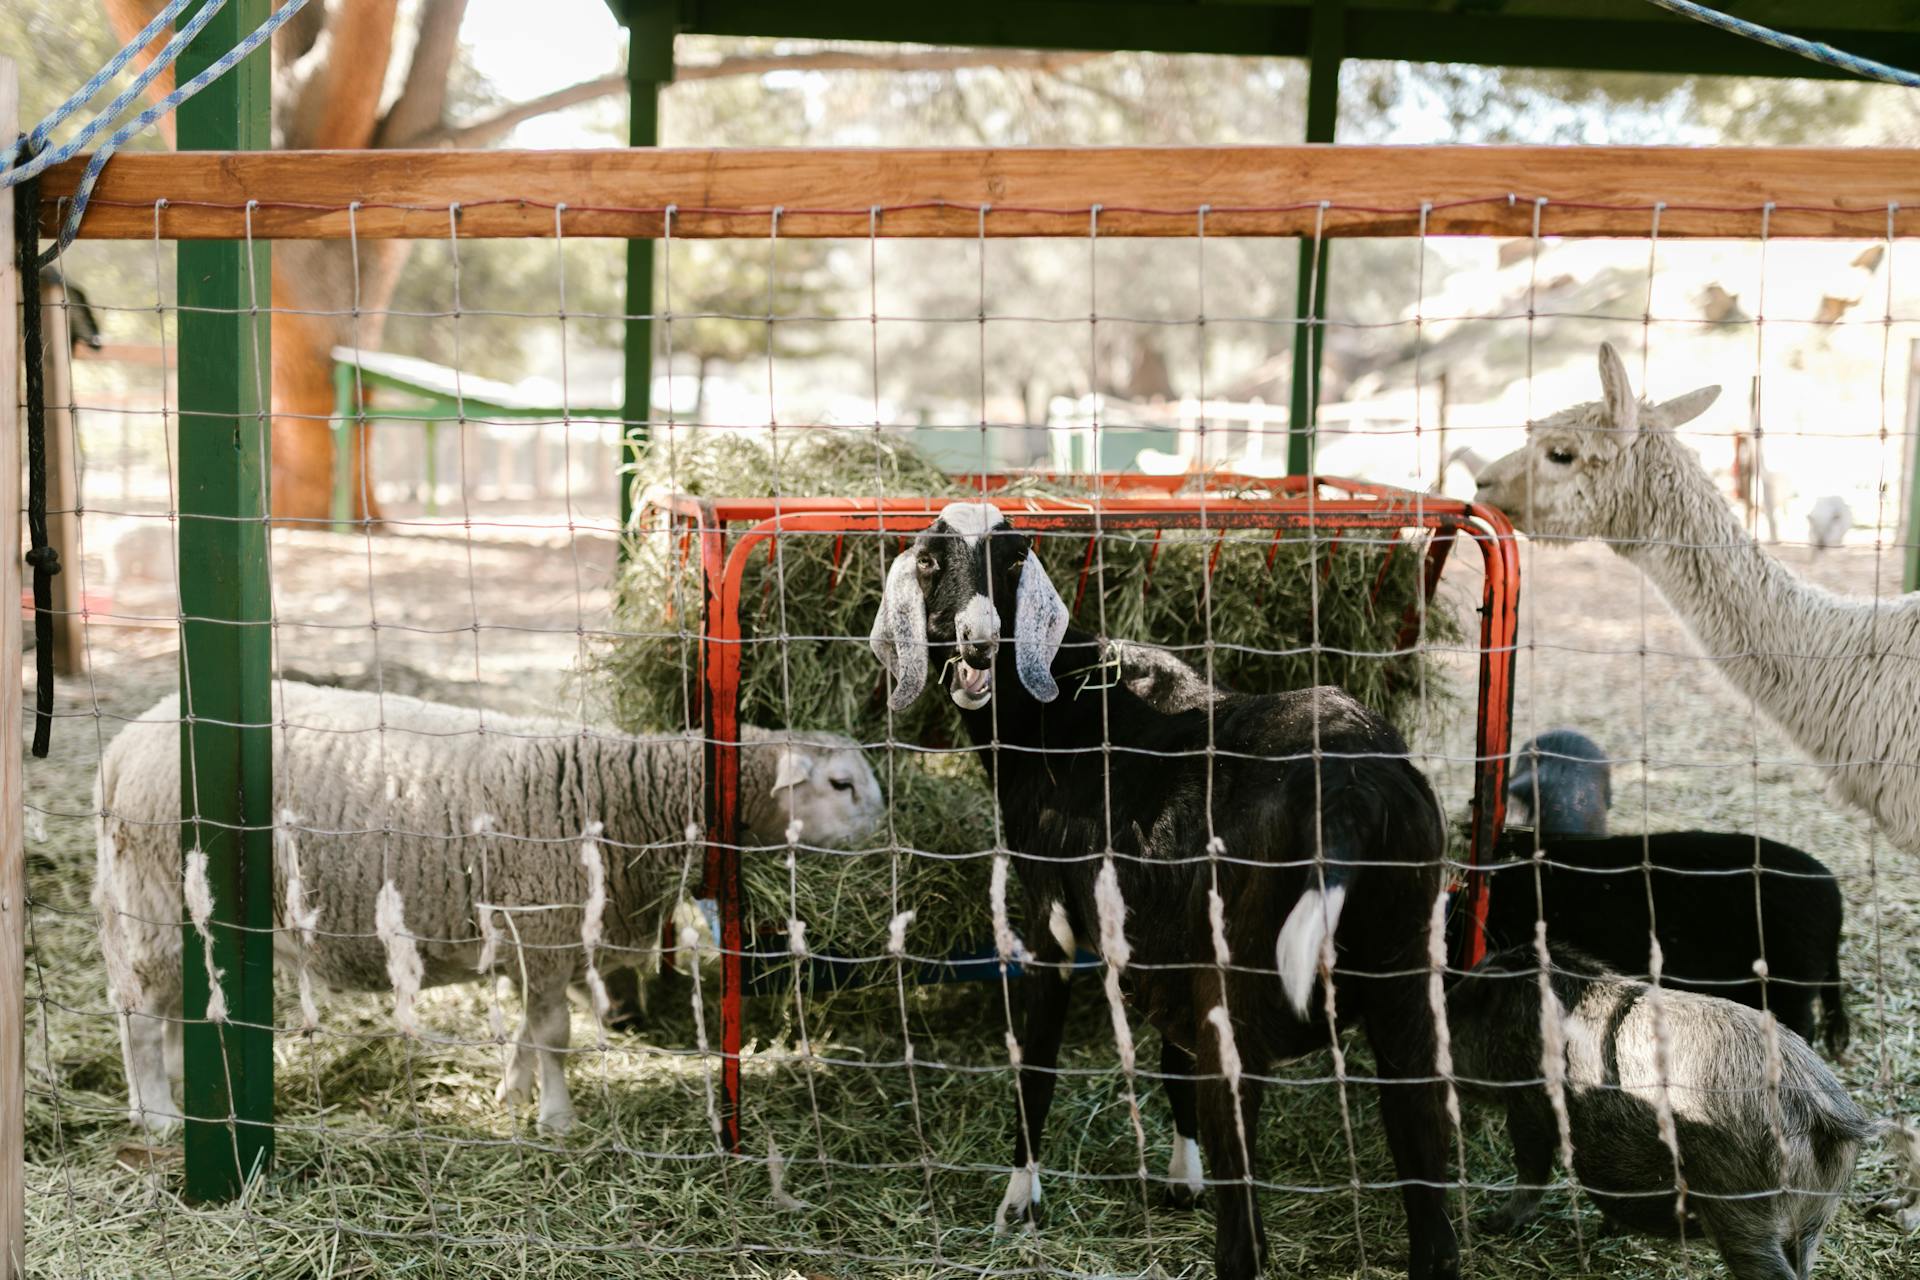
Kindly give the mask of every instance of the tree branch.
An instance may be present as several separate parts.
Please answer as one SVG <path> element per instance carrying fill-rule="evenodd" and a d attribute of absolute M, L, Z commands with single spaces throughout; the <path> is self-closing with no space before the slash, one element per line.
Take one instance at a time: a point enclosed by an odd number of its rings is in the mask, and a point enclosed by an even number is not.
<path fill-rule="evenodd" d="M 359 149 L 371 142 L 392 45 L 398 0 L 359 0 L 353 4 L 333 8 L 322 38 L 308 57 L 316 60 L 313 74 L 300 85 L 284 115 L 284 144 L 291 149 Z"/>
<path fill-rule="evenodd" d="M 625 72 L 616 73 L 576 84 L 522 103 L 513 105 L 463 125 L 443 125 L 429 129 L 407 141 L 406 145 L 421 148 L 443 147 L 458 148 L 481 147 L 497 141 L 525 121 L 579 104 L 626 91 Z"/>
<path fill-rule="evenodd" d="M 735 55 L 712 62 L 675 66 L 675 81 L 681 82 L 799 70 L 954 70 L 975 67 L 1034 70 L 1051 73 L 1107 55 L 1100 52 L 964 49 L 891 53 L 827 50 L 791 55 Z M 582 82 L 463 124 L 429 129 L 404 143 L 416 147 L 480 147 L 498 140 L 529 119 L 625 91 L 627 83 L 624 71 Z"/>
<path fill-rule="evenodd" d="M 458 36 L 468 0 L 423 0 L 419 13 L 417 35 L 404 87 L 376 130 L 372 144 L 377 147 L 402 147 L 416 145 L 416 139 L 442 126 L 450 72 L 459 47 Z"/>

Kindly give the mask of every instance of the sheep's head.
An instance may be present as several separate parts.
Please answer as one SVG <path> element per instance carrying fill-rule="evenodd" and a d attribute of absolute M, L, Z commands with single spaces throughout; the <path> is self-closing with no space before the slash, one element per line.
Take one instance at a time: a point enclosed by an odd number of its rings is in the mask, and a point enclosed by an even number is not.
<path fill-rule="evenodd" d="M 744 750 L 777 752 L 772 782 L 765 796 L 748 796 L 742 812 L 745 840 L 762 845 L 786 844 L 791 824 L 798 822 L 798 839 L 812 845 L 854 847 L 879 830 L 886 805 L 878 779 L 857 743 L 843 735 L 813 732 L 783 732 L 762 743 L 748 745 Z"/>
<path fill-rule="evenodd" d="M 1704 412 L 1719 395 L 1719 386 L 1704 387 L 1655 405 L 1641 400 L 1632 391 L 1623 362 L 1611 344 L 1602 344 L 1598 353 L 1603 399 L 1570 407 L 1531 426 L 1528 444 L 1491 464 L 1477 475 L 1476 502 L 1504 510 L 1516 527 L 1531 534 L 1579 538 L 1616 535 L 1620 519 L 1647 502 L 1637 477 L 1642 443 L 1659 433 L 1668 432 Z"/>
<path fill-rule="evenodd" d="M 911 704 L 923 690 L 933 663 L 959 707 L 975 711 L 990 702 L 1004 614 L 1012 608 L 1015 668 L 1022 686 L 1037 700 L 1050 703 L 1059 693 L 1050 669 L 1066 627 L 1068 612 L 1024 534 L 1017 532 L 997 508 L 988 503 L 953 503 L 891 564 L 882 603 L 871 632 L 871 645 L 896 682 L 889 702 L 897 711 Z"/>

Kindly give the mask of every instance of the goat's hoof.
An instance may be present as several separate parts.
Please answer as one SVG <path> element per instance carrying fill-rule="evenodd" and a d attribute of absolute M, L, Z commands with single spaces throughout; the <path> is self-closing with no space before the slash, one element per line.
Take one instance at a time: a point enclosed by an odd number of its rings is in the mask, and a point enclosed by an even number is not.
<path fill-rule="evenodd" d="M 1460 1262 L 1457 1244 L 1450 1241 L 1446 1246 L 1433 1249 L 1425 1259 L 1410 1259 L 1408 1269 L 1409 1280 L 1461 1280 Z"/>
<path fill-rule="evenodd" d="M 1524 1208 L 1502 1207 L 1479 1216 L 1475 1221 L 1476 1228 L 1485 1233 L 1495 1235 L 1514 1235 L 1523 1230 L 1536 1217 L 1536 1211 L 1531 1206 Z"/>
<path fill-rule="evenodd" d="M 1216 1249 L 1216 1273 L 1219 1280 L 1256 1280 L 1264 1273 L 1267 1256 L 1267 1246 L 1263 1235 L 1256 1247 L 1250 1240 L 1239 1239 L 1230 1245 L 1223 1241 L 1218 1243 Z"/>
<path fill-rule="evenodd" d="M 519 1083 L 503 1079 L 496 1089 L 495 1098 L 499 1105 L 507 1107 L 519 1106 L 531 1102 L 534 1096 L 531 1082 Z"/>
<path fill-rule="evenodd" d="M 575 1124 L 575 1115 L 570 1109 L 549 1114 L 544 1113 L 540 1115 L 537 1122 L 539 1130 L 545 1134 L 556 1137 L 565 1136 Z"/>
<path fill-rule="evenodd" d="M 175 1133 L 181 1122 L 181 1117 L 175 1113 L 135 1107 L 129 1110 L 128 1117 L 131 1126 L 138 1132 L 155 1139 L 164 1139 Z"/>
<path fill-rule="evenodd" d="M 1162 1194 L 1161 1198 L 1167 1207 L 1181 1211 L 1191 1210 L 1201 1203 L 1204 1196 L 1204 1188 L 1196 1188 L 1180 1182 L 1166 1182 L 1162 1184 Z"/>
<path fill-rule="evenodd" d="M 994 1235 L 1005 1236 L 1016 1231 L 1036 1231 L 1040 1225 L 1040 1212 L 1038 1202 L 1032 1202 L 1014 1208 L 1004 1205 L 996 1214 L 994 1222 Z"/>
<path fill-rule="evenodd" d="M 995 1216 L 994 1229 L 996 1235 L 1005 1235 L 1011 1228 L 1023 1226 L 1030 1228 L 1038 1225 L 1038 1207 L 1041 1201 L 1039 1178 L 1036 1168 L 1015 1169 L 1009 1176 L 1008 1186 Z"/>

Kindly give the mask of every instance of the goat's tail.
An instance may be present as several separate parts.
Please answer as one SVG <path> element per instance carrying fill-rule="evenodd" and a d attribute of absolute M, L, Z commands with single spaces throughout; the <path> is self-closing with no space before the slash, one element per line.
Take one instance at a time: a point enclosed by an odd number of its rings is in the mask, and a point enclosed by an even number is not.
<path fill-rule="evenodd" d="M 1331 967 L 1332 944 L 1346 898 L 1353 868 L 1339 863 L 1309 870 L 1309 886 L 1300 896 L 1281 928 L 1276 947 L 1277 962 L 1286 995 L 1297 1017 L 1305 1018 L 1314 984 L 1323 967 Z"/>
<path fill-rule="evenodd" d="M 1280 930 L 1276 946 L 1278 970 L 1288 1002 L 1297 1016 L 1306 1017 L 1316 979 L 1331 969 L 1334 941 L 1344 905 L 1363 867 L 1385 868 L 1422 866 L 1434 882 L 1414 896 L 1424 917 L 1438 886 L 1444 847 L 1443 818 L 1426 780 L 1407 761 L 1355 758 L 1322 760 L 1316 772 L 1305 766 L 1294 773 L 1288 797 L 1294 828 L 1288 847 L 1297 855 L 1318 850 L 1320 856 L 1307 870 L 1304 888 Z M 1397 877 L 1390 874 L 1380 887 Z"/>

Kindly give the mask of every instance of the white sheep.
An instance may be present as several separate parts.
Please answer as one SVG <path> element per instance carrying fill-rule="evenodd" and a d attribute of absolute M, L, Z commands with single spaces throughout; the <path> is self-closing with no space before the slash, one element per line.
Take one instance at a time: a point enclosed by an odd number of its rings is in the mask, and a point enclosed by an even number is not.
<path fill-rule="evenodd" d="M 1844 499 L 1836 495 L 1826 495 L 1817 500 L 1808 515 L 1809 545 L 1813 552 L 1842 547 L 1855 522 L 1854 512 Z"/>
<path fill-rule="evenodd" d="M 1643 571 L 1728 678 L 1770 716 L 1812 758 L 1830 768 L 1834 793 L 1872 816 L 1896 844 L 1920 854 L 1920 791 L 1915 771 L 1920 755 L 1920 592 L 1884 601 L 1842 597 L 1800 579 L 1758 545 L 1723 499 L 1694 453 L 1679 442 L 1672 430 L 1708 409 L 1720 390 L 1709 386 L 1654 405 L 1635 396 L 1617 351 L 1605 344 L 1599 349 L 1603 400 L 1574 406 L 1534 425 L 1528 445 L 1498 460 L 1479 475 L 1476 501 L 1500 507 L 1527 533 L 1542 539 L 1600 538 Z"/>
<path fill-rule="evenodd" d="M 703 746 L 695 736 L 632 737 L 389 695 L 280 683 L 274 730 L 276 963 L 299 977 L 304 1015 L 313 1023 L 312 981 L 347 990 L 395 991 L 397 1022 L 410 1032 L 415 991 L 503 972 L 521 982 L 525 1011 L 498 1094 L 502 1102 L 528 1099 L 539 1058 L 541 1127 L 560 1133 L 572 1123 L 563 1065 L 570 1030 L 566 986 L 579 977 L 597 986 L 599 969 L 655 961 L 663 917 L 683 890 L 683 866 L 697 844 L 703 808 Z M 181 1075 L 182 865 L 179 700 L 170 695 L 120 732 L 103 755 L 96 786 L 98 911 L 111 1000 L 119 1012 L 132 1120 L 162 1133 L 180 1117 L 174 1098 Z M 747 729 L 740 761 L 742 843 L 853 843 L 875 830 L 884 804 L 878 781 L 854 742 L 839 735 Z M 187 859 L 187 902 L 205 891 L 205 870 Z"/>

